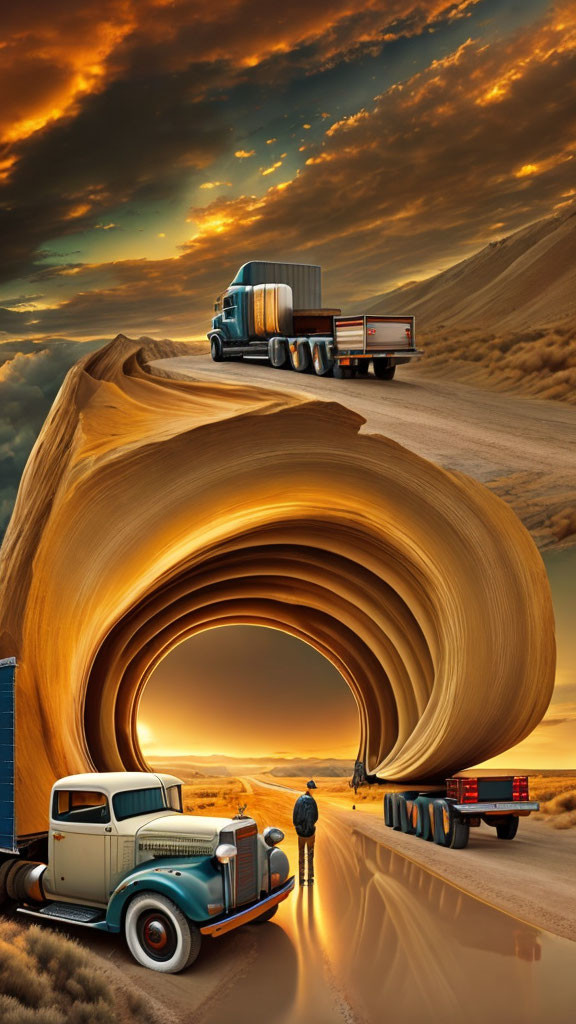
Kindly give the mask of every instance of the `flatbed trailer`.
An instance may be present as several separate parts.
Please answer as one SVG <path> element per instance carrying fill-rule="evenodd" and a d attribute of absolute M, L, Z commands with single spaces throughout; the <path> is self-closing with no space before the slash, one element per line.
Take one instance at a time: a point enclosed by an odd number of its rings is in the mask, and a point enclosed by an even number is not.
<path fill-rule="evenodd" d="M 456 776 L 446 780 L 445 787 L 425 792 L 414 789 L 384 794 L 384 820 L 388 827 L 452 849 L 460 849 L 467 846 L 471 828 L 479 827 L 482 822 L 496 829 L 497 839 L 512 840 L 518 831 L 519 819 L 539 809 L 539 803 L 529 799 L 529 781 L 527 776 L 502 776 L 478 777 Z"/>

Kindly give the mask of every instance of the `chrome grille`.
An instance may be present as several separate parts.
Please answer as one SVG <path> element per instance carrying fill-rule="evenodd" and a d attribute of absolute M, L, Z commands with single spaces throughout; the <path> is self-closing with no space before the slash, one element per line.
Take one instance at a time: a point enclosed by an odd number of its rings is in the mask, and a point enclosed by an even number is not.
<path fill-rule="evenodd" d="M 237 852 L 233 868 L 233 902 L 236 907 L 255 901 L 260 896 L 258 873 L 257 842 L 257 827 L 255 821 L 249 824 L 235 828 L 228 828 L 221 832 L 220 839 L 222 843 L 230 843 L 236 846 Z"/>

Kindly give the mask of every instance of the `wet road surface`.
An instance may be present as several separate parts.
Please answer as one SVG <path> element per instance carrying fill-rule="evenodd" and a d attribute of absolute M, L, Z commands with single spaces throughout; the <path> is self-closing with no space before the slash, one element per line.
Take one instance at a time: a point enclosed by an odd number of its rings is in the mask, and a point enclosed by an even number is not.
<path fill-rule="evenodd" d="M 344 822 L 339 808 L 322 809 L 316 846 L 316 883 L 299 889 L 282 905 L 272 923 L 246 926 L 216 940 L 206 940 L 196 964 L 180 976 L 161 976 L 135 965 L 120 939 L 75 933 L 111 966 L 117 967 L 163 1008 L 165 1020 L 189 1024 L 254 1024 L 255 1020 L 278 1024 L 370 1024 L 384 1020 L 397 1024 L 564 1024 L 573 1020 L 576 1001 L 576 944 L 523 923 L 467 894 Z M 287 831 L 284 847 L 297 874 L 297 844 L 290 824 L 295 792 L 250 779 L 249 809 L 261 826 L 275 824 Z"/>

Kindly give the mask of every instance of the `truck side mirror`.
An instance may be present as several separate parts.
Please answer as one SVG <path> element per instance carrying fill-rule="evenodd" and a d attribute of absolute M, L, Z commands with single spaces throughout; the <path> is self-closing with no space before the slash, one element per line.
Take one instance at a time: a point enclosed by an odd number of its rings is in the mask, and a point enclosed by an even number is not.
<path fill-rule="evenodd" d="M 234 845 L 225 843 L 219 845 L 215 851 L 215 855 L 218 861 L 223 864 L 227 864 L 237 856 L 237 850 Z"/>

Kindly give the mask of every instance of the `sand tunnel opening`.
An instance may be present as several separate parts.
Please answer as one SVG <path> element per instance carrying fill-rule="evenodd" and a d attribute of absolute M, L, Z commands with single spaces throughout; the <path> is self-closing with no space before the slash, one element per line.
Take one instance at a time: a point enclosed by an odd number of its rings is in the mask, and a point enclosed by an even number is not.
<path fill-rule="evenodd" d="M 322 759 L 331 775 L 333 761 L 353 763 L 359 745 L 359 708 L 350 687 L 333 663 L 303 639 L 269 626 L 240 623 L 201 630 L 172 648 L 155 668 L 141 694 L 137 714 L 137 729 L 142 754 L 153 770 L 171 763 L 174 769 L 194 764 L 202 774 L 212 774 L 211 765 L 226 764 L 229 757 L 235 763 L 268 765 L 294 760 L 303 763 Z"/>
<path fill-rule="evenodd" d="M 360 731 L 358 753 L 371 773 L 408 737 L 425 709 L 432 687 L 434 673 L 432 657 L 424 634 L 403 598 L 381 579 L 351 559 L 314 546 L 256 543 L 253 535 L 232 552 L 215 553 L 200 564 L 182 570 L 131 609 L 108 635 L 94 662 L 88 681 L 84 713 L 84 730 L 91 758 L 98 770 L 147 768 L 137 735 L 138 709 L 142 693 L 160 661 L 181 642 L 204 630 L 226 625 L 258 625 L 280 630 L 308 643 L 333 664 L 351 689 L 358 708 Z M 393 674 L 396 688 L 389 682 Z"/>

